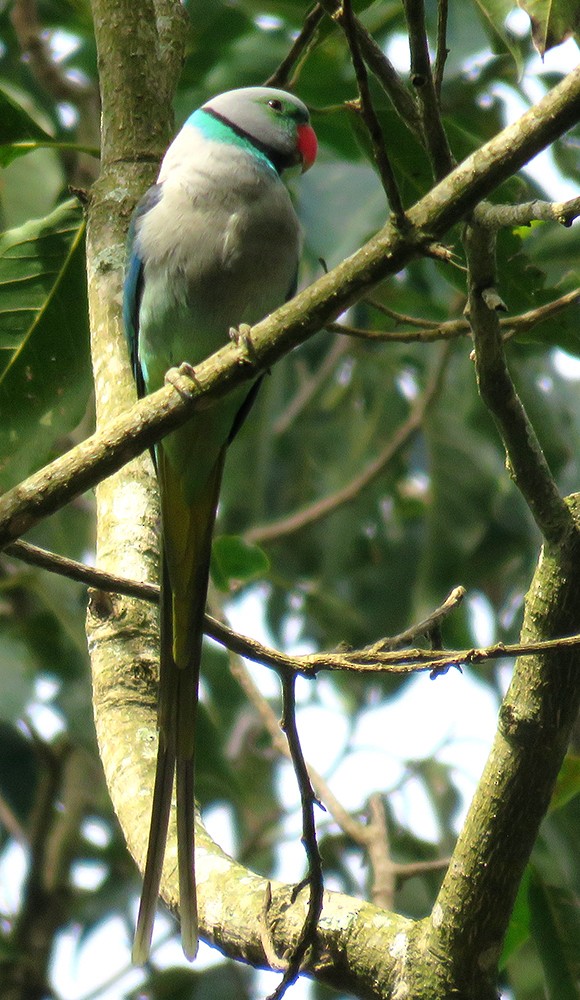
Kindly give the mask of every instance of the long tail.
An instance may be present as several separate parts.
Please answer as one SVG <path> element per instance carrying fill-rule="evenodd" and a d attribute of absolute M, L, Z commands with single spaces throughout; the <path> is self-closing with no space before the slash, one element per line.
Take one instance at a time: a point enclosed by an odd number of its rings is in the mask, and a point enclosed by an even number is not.
<path fill-rule="evenodd" d="M 161 724 L 170 718 L 177 694 L 177 675 L 172 653 L 172 643 L 162 640 L 172 633 L 171 591 L 169 586 L 166 562 L 162 557 L 163 575 L 161 586 L 160 613 L 160 655 L 158 709 L 158 748 L 147 854 L 139 909 L 132 952 L 132 963 L 139 965 L 148 960 L 162 874 L 170 815 L 174 778 L 176 766 L 176 726 Z"/>
<path fill-rule="evenodd" d="M 133 962 L 141 965 L 148 957 L 161 878 L 171 809 L 174 772 L 176 777 L 177 841 L 182 945 L 186 958 L 194 959 L 198 945 L 198 928 L 194 854 L 195 785 L 195 727 L 204 618 L 211 552 L 211 542 L 225 455 L 225 447 L 220 453 L 202 492 L 189 504 L 184 496 L 183 485 L 160 448 L 158 454 L 158 471 L 161 489 L 164 548 L 164 572 L 161 603 L 161 644 L 158 714 L 159 742 L 148 849 L 143 881 L 143 887 L 133 950 Z"/>

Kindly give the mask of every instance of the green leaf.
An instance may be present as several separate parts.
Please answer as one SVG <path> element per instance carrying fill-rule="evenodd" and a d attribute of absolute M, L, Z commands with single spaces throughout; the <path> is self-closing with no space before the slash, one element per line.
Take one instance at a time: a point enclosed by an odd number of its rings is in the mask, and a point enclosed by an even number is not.
<path fill-rule="evenodd" d="M 227 964 L 221 963 L 215 967 L 206 969 L 201 972 L 191 968 L 172 968 L 162 969 L 152 968 L 148 977 L 146 993 L 149 1000 L 247 1000 L 252 994 L 250 987 L 251 970 L 246 967 L 234 967 L 232 963 Z M 139 1000 L 143 995 L 143 984 L 127 995 L 127 1000 Z"/>
<path fill-rule="evenodd" d="M 510 53 L 518 69 L 518 76 L 523 72 L 523 62 L 520 50 L 514 39 L 505 27 L 505 19 L 514 7 L 514 0 L 473 0 L 482 20 L 494 49 L 498 46 Z"/>
<path fill-rule="evenodd" d="M 409 130 L 401 121 L 397 114 L 381 98 L 375 102 L 375 110 L 379 118 L 388 154 L 396 175 L 401 196 L 404 204 L 410 204 L 425 194 L 429 188 L 432 178 L 428 160 L 420 145 Z M 374 168 L 375 162 L 371 143 L 366 126 L 360 115 L 351 108 L 347 108 L 347 115 L 354 133 Z"/>
<path fill-rule="evenodd" d="M 528 866 L 525 871 L 517 895 L 499 963 L 500 970 L 504 969 L 509 960 L 515 953 L 528 939 L 530 935 L 530 914 L 529 891 L 531 876 L 531 870 Z"/>
<path fill-rule="evenodd" d="M 29 144 L 34 148 L 37 141 L 44 142 L 51 142 L 53 137 L 48 133 L 16 99 L 0 86 L 0 166 L 5 167 L 17 156 L 29 150 L 19 150 L 15 143 L 21 143 L 26 140 L 33 141 Z"/>
<path fill-rule="evenodd" d="M 0 794 L 4 803 L 14 815 L 18 821 L 25 829 L 34 803 L 39 774 L 39 761 L 38 754 L 31 739 L 27 738 L 22 731 L 7 722 L 0 721 Z"/>
<path fill-rule="evenodd" d="M 9 485 L 14 470 L 23 475 L 46 458 L 46 454 L 57 438 L 73 429 L 85 410 L 90 389 L 90 372 L 88 346 L 88 313 L 84 259 L 84 225 L 81 209 L 75 201 L 68 201 L 42 220 L 33 220 L 0 236 L 0 440 L 0 485 Z"/>
<path fill-rule="evenodd" d="M 221 591 L 228 591 L 232 586 L 241 582 L 246 583 L 264 576 L 268 573 L 270 566 L 268 558 L 264 551 L 256 545 L 248 544 L 239 536 L 222 535 L 213 542 L 212 551 L 211 572 L 214 583 Z"/>
<path fill-rule="evenodd" d="M 6 166 L 15 159 L 26 154 L 34 152 L 39 149 L 48 149 L 60 152 L 68 152 L 83 153 L 98 158 L 99 152 L 97 147 L 84 145 L 79 143 L 63 141 L 43 140 L 31 141 L 20 141 L 3 145 L 0 145 L 0 166 Z"/>
<path fill-rule="evenodd" d="M 518 0 L 518 5 L 528 13 L 532 26 L 532 36 L 534 44 L 539 54 L 543 57 L 546 51 L 560 44 L 580 29 L 580 4 L 575 0 Z"/>
<path fill-rule="evenodd" d="M 563 807 L 577 795 L 580 794 L 580 756 L 572 753 L 568 753 L 565 758 L 560 771 L 552 797 L 550 805 L 550 812 L 553 812 Z"/>
<path fill-rule="evenodd" d="M 538 872 L 534 872 L 530 885 L 531 929 L 542 964 L 548 1000 L 580 1000 L 580 950 L 577 945 L 580 940 L 580 901 L 569 891 L 543 882 Z"/>

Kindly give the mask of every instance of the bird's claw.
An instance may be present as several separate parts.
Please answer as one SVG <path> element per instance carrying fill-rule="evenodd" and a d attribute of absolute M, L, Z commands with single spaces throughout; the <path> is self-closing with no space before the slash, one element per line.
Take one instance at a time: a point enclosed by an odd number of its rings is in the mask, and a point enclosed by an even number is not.
<path fill-rule="evenodd" d="M 182 362 L 179 366 L 169 369 L 166 373 L 164 379 L 165 384 L 169 384 L 184 398 L 191 398 L 191 393 L 183 383 L 183 375 L 191 380 L 197 387 L 201 386 L 194 368 L 189 362 Z"/>
<path fill-rule="evenodd" d="M 229 331 L 230 340 L 243 352 L 239 363 L 255 364 L 257 360 L 257 354 L 251 336 L 251 325 L 242 322 L 237 328 L 231 327 Z"/>

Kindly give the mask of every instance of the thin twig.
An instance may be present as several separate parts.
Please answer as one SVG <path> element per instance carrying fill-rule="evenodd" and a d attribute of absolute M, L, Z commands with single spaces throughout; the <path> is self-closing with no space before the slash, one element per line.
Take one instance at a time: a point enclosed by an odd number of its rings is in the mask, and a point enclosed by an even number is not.
<path fill-rule="evenodd" d="M 440 606 L 435 609 L 424 619 L 398 634 L 388 639 L 382 648 L 393 650 L 408 646 L 420 637 L 426 637 L 432 634 L 435 629 L 440 629 L 444 620 L 461 605 L 466 595 L 465 587 L 459 586 L 454 588 Z"/>
<path fill-rule="evenodd" d="M 495 235 L 484 226 L 474 223 L 466 228 L 464 240 L 469 269 L 468 316 L 474 336 L 476 371 L 480 395 L 495 419 L 505 447 L 511 475 L 525 500 L 544 538 L 555 545 L 560 545 L 570 539 L 576 531 L 573 516 L 560 494 L 528 416 L 516 392 L 507 367 L 497 311 L 503 306 L 495 290 Z"/>
<path fill-rule="evenodd" d="M 379 45 L 357 17 L 355 19 L 356 31 L 358 43 L 364 60 L 382 87 L 392 104 L 394 109 L 404 123 L 420 138 L 421 134 L 421 127 L 414 100 L 394 67 Z M 320 4 L 334 21 L 340 25 L 344 16 L 343 4 L 339 0 L 321 0 Z"/>
<path fill-rule="evenodd" d="M 25 848 L 29 847 L 29 837 L 27 832 L 17 815 L 15 811 L 7 800 L 4 795 L 0 794 L 0 823 L 6 834 Z"/>
<path fill-rule="evenodd" d="M 328 324 L 326 329 L 344 336 L 377 342 L 430 342 L 452 340 L 472 333 L 471 326 L 468 320 L 463 317 L 439 323 L 425 319 L 395 313 L 383 307 L 382 311 L 391 318 L 413 326 L 412 330 L 395 330 L 387 331 L 353 327 L 340 323 Z M 552 301 L 513 317 L 499 317 L 499 324 L 504 342 L 522 333 L 526 332 L 580 300 L 580 288 L 576 288 Z M 375 306 L 380 309 L 380 303 L 371 302 Z"/>
<path fill-rule="evenodd" d="M 274 422 L 272 430 L 275 435 L 284 434 L 297 416 L 308 404 L 328 377 L 335 369 L 338 362 L 342 356 L 350 350 L 350 346 L 347 341 L 336 340 L 316 371 L 303 378 L 296 392 L 287 406 Z"/>
<path fill-rule="evenodd" d="M 247 541 L 261 544 L 293 533 L 327 516 L 344 504 L 353 500 L 375 479 L 379 476 L 386 466 L 421 428 L 426 413 L 439 391 L 448 358 L 447 351 L 443 351 L 440 355 L 423 394 L 415 401 L 407 418 L 399 427 L 377 457 L 368 464 L 365 469 L 339 490 L 301 509 L 289 516 L 264 525 L 259 525 L 247 531 L 244 536 Z"/>
<path fill-rule="evenodd" d="M 451 861 L 451 857 L 445 857 L 406 863 L 394 863 L 396 877 L 400 880 L 404 880 L 412 878 L 425 873 L 441 871 L 447 869 Z"/>
<path fill-rule="evenodd" d="M 319 25 L 324 16 L 324 10 L 320 4 L 316 4 L 306 16 L 301 30 L 294 41 L 288 53 L 273 73 L 264 81 L 264 86 L 273 87 L 292 87 L 296 81 L 299 69 L 316 41 L 317 31 Z"/>
<path fill-rule="evenodd" d="M 369 823 L 367 827 L 367 849 L 373 876 L 371 888 L 371 898 L 375 905 L 391 910 L 393 905 L 396 883 L 395 871 L 396 867 L 392 860 L 390 853 L 390 845 L 384 800 L 380 794 L 376 793 L 369 798 Z"/>
<path fill-rule="evenodd" d="M 438 104 L 440 104 L 441 91 L 446 60 L 449 52 L 447 44 L 448 0 L 438 0 L 437 39 L 437 45 L 436 56 L 433 74 L 435 92 Z"/>
<path fill-rule="evenodd" d="M 408 28 L 411 57 L 411 78 L 417 97 L 424 141 L 435 179 L 439 180 L 452 170 L 454 162 L 440 114 L 439 104 L 431 67 L 425 21 L 424 0 L 404 0 L 404 5 Z"/>
<path fill-rule="evenodd" d="M 103 571 L 52 552 L 47 551 L 23 540 L 17 540 L 4 548 L 6 554 L 17 558 L 27 564 L 48 570 L 96 589 L 149 601 L 155 603 L 159 601 L 159 587 L 155 584 L 132 581 Z"/>
<path fill-rule="evenodd" d="M 513 205 L 505 204 L 492 204 L 488 202 L 481 203 L 474 209 L 474 216 L 477 221 L 491 229 L 507 228 L 523 226 L 528 226 L 534 221 L 554 221 L 566 227 L 571 226 L 573 222 L 580 214 L 580 197 L 576 197 L 563 202 L 551 202 L 538 199 Z"/>
<path fill-rule="evenodd" d="M 317 840 L 314 807 L 319 804 L 311 784 L 307 766 L 303 754 L 296 723 L 295 674 L 286 673 L 282 678 L 283 708 L 281 727 L 286 736 L 293 767 L 300 793 L 302 817 L 302 842 L 307 856 L 308 874 L 303 883 L 309 887 L 309 897 L 307 913 L 296 945 L 293 950 L 280 982 L 267 1000 L 280 1000 L 288 988 L 299 976 L 303 960 L 308 950 L 315 947 L 318 921 L 322 911 L 324 890 L 322 864 Z"/>
<path fill-rule="evenodd" d="M 375 793 L 370 796 L 368 805 L 369 823 L 364 829 L 366 834 L 366 846 L 368 851 L 369 861 L 373 874 L 371 889 L 371 897 L 374 904 L 392 911 L 397 883 L 428 873 L 443 871 L 448 867 L 450 861 L 449 857 L 403 863 L 394 861 L 391 856 L 386 809 L 383 795 Z"/>
<path fill-rule="evenodd" d="M 418 327 L 412 330 L 375 330 L 367 328 L 362 328 L 343 323 L 336 323 L 328 324 L 326 329 L 343 337 L 382 343 L 396 342 L 411 343 L 417 342 L 424 343 L 453 340 L 470 333 L 470 325 L 464 318 L 426 326 L 422 328 Z"/>
<path fill-rule="evenodd" d="M 409 225 L 406 217 L 396 178 L 389 158 L 381 125 L 373 105 L 370 92 L 366 67 L 360 52 L 355 20 L 352 7 L 352 0 L 343 0 L 342 5 L 343 14 L 341 21 L 349 46 L 359 93 L 359 101 L 350 105 L 361 114 L 369 135 L 378 172 L 391 209 L 395 224 L 399 230 Z"/>
<path fill-rule="evenodd" d="M 399 322 L 419 327 L 438 327 L 440 322 L 427 320 L 421 317 L 417 317 L 395 311 L 379 301 L 369 296 L 362 301 L 385 315 Z"/>
<path fill-rule="evenodd" d="M 580 646 L 580 634 L 534 643 L 522 643 L 508 644 L 499 642 L 487 647 L 476 647 L 460 650 L 429 650 L 423 649 L 389 650 L 389 639 L 383 639 L 361 651 L 321 653 L 293 657 L 267 647 L 248 637 L 233 632 L 222 625 L 217 629 L 215 619 L 206 619 L 207 633 L 230 649 L 255 662 L 270 666 L 278 671 L 294 670 L 307 677 L 315 675 L 321 671 L 347 671 L 357 673 L 391 673 L 404 675 L 419 672 L 442 673 L 451 667 L 465 665 L 477 665 L 493 659 L 530 655 Z"/>
<path fill-rule="evenodd" d="M 278 753 L 290 760 L 290 752 L 287 741 L 280 729 L 279 721 L 269 703 L 260 692 L 240 654 L 236 656 L 230 656 L 230 670 L 240 685 L 246 696 L 257 712 Z M 349 813 L 336 797 L 325 779 L 310 763 L 307 770 L 317 798 L 323 805 L 341 830 L 356 843 L 365 844 L 366 828 Z"/>
<path fill-rule="evenodd" d="M 580 634 L 534 643 L 512 644 L 496 643 L 491 646 L 452 651 L 415 649 L 400 651 L 391 649 L 392 638 L 383 638 L 359 651 L 322 653 L 296 657 L 289 656 L 233 631 L 206 613 L 204 624 L 206 634 L 233 652 L 278 671 L 291 670 L 312 677 L 322 670 L 332 671 L 343 670 L 359 673 L 377 673 L 386 672 L 400 674 L 429 671 L 433 673 L 442 672 L 452 666 L 473 665 L 499 658 L 531 655 L 580 645 Z M 155 603 L 159 601 L 159 589 L 156 585 L 139 583 L 94 569 L 73 562 L 75 579 L 82 580 L 84 573 L 98 589 L 134 597 Z M 441 607 L 446 607 L 459 589 L 455 588 Z M 55 564 L 52 568 L 58 573 L 63 571 Z M 418 627 L 423 632 L 424 621 Z M 413 632 L 419 634 L 415 625 Z"/>

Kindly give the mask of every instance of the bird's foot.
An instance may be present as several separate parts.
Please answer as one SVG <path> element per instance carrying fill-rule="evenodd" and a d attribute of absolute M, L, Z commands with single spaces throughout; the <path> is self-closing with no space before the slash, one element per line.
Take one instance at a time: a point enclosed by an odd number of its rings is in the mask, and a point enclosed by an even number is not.
<path fill-rule="evenodd" d="M 192 397 L 192 393 L 184 383 L 183 376 L 187 377 L 190 380 L 198 387 L 200 387 L 200 383 L 197 377 L 194 367 L 188 362 L 182 362 L 179 366 L 169 369 L 166 373 L 164 379 L 165 384 L 171 384 L 181 396 L 188 399 Z"/>
<path fill-rule="evenodd" d="M 251 326 L 245 323 L 241 323 L 237 328 L 231 327 L 229 331 L 230 340 L 243 351 L 240 359 L 240 363 L 254 365 L 257 361 L 257 354 L 251 336 Z"/>

